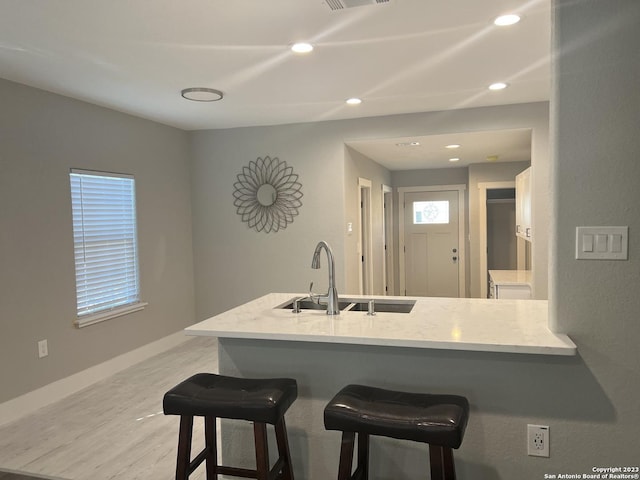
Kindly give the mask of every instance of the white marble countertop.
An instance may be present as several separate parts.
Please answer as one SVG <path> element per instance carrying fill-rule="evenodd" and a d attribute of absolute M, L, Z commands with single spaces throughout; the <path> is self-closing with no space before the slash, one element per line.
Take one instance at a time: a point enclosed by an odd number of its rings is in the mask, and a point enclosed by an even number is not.
<path fill-rule="evenodd" d="M 184 329 L 187 335 L 264 340 L 276 340 L 439 349 L 555 355 L 576 355 L 576 346 L 568 336 L 551 332 L 548 327 L 548 302 L 543 300 L 510 300 L 438 298 L 432 297 L 389 297 L 348 295 L 348 298 L 417 300 L 411 313 L 391 313 L 379 312 L 373 317 L 364 312 L 348 311 L 332 317 L 320 310 L 306 310 L 296 314 L 290 310 L 274 308 L 295 297 L 303 297 L 303 294 L 287 293 L 271 293 Z"/>
<path fill-rule="evenodd" d="M 490 270 L 489 273 L 492 279 L 496 285 L 527 285 L 531 286 L 531 270 Z"/>

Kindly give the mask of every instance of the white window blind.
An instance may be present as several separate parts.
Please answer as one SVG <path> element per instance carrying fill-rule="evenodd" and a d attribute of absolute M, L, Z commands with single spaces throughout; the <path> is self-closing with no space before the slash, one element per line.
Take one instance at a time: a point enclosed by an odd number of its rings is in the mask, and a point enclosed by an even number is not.
<path fill-rule="evenodd" d="M 72 170 L 70 174 L 72 203 L 76 278 L 77 312 L 79 320 L 99 313 L 118 311 L 124 306 L 135 305 L 140 303 L 136 220 L 135 181 L 132 176 L 107 173 Z M 85 322 L 88 324 L 105 319 L 103 314 L 101 319 Z M 83 327 L 82 320 L 75 323 Z M 118 315 L 106 315 L 110 318 Z"/>

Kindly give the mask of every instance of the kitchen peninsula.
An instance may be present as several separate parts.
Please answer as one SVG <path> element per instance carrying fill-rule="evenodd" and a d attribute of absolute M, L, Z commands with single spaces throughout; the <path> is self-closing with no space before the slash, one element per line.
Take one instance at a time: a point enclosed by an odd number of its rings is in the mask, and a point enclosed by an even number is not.
<path fill-rule="evenodd" d="M 576 347 L 569 337 L 551 332 L 547 325 L 547 302 L 538 300 L 508 300 L 387 297 L 349 297 L 366 300 L 372 298 L 378 302 L 416 300 L 410 313 L 381 312 L 369 316 L 366 311 L 343 311 L 338 315 L 328 315 L 322 310 L 303 310 L 299 313 L 281 307 L 302 294 L 272 293 L 191 326 L 185 330 L 187 335 L 216 336 L 219 340 L 219 366 L 221 374 L 248 377 L 290 377 L 298 379 L 299 397 L 286 415 L 296 478 L 311 480 L 334 478 L 337 472 L 340 435 L 323 429 L 323 408 L 330 398 L 347 383 L 359 383 L 399 390 L 460 394 L 468 397 L 472 406 L 472 414 L 466 438 L 456 458 L 464 458 L 465 445 L 479 441 L 474 432 L 474 403 L 486 403 L 497 387 L 490 368 L 483 368 L 487 362 L 511 362 L 524 368 L 515 375 L 542 375 L 544 358 L 569 359 L 576 354 Z M 384 479 L 397 467 L 418 478 L 427 468 L 426 446 L 416 443 L 408 444 L 384 438 L 375 438 L 372 442 L 372 466 Z M 226 426 L 222 421 L 222 435 L 233 439 L 222 444 L 222 460 L 252 466 L 252 450 L 232 448 L 228 445 L 251 444 L 252 430 L 248 427 Z"/>

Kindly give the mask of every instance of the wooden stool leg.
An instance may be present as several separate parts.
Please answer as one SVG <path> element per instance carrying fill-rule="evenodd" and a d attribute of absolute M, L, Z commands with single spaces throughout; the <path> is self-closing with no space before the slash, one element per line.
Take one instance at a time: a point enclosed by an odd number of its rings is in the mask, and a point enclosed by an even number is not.
<path fill-rule="evenodd" d="M 176 480 L 188 480 L 189 472 L 188 470 L 190 462 L 192 437 L 193 417 L 184 415 L 180 417 L 180 424 L 176 471 Z"/>
<path fill-rule="evenodd" d="M 451 448 L 443 447 L 443 467 L 445 474 L 445 478 L 448 480 L 455 480 L 456 478 L 455 467 L 453 459 L 453 451 Z"/>
<path fill-rule="evenodd" d="M 356 432 L 343 432 L 341 446 L 339 467 L 338 480 L 350 480 L 352 467 L 354 447 Z"/>
<path fill-rule="evenodd" d="M 291 458 L 285 421 L 283 416 L 275 425 L 276 439 L 278 448 L 279 456 L 284 459 L 285 462 L 282 469 L 282 480 L 294 480 Z"/>
<path fill-rule="evenodd" d="M 456 480 L 455 468 L 454 466 L 452 448 L 429 444 L 431 479 L 432 480 Z"/>
<path fill-rule="evenodd" d="M 205 460 L 206 464 L 206 480 L 217 480 L 218 476 L 217 475 L 217 446 L 216 417 L 205 417 L 205 447 L 207 451 Z"/>
<path fill-rule="evenodd" d="M 255 451 L 256 455 L 256 476 L 257 480 L 268 480 L 269 472 L 269 460 L 267 438 L 266 423 L 254 422 Z"/>
<path fill-rule="evenodd" d="M 363 433 L 358 433 L 358 464 L 357 468 L 358 474 L 357 478 L 361 480 L 368 480 L 369 454 L 369 434 Z"/>

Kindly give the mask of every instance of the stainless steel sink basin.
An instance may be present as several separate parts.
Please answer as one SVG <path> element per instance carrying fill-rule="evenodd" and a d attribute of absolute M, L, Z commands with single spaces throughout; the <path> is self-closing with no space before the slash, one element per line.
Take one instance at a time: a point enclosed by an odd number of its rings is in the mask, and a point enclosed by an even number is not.
<path fill-rule="evenodd" d="M 374 311 L 377 312 L 404 313 L 410 313 L 415 305 L 415 300 L 374 300 Z M 367 312 L 369 307 L 369 301 L 361 301 L 352 304 L 347 310 L 352 311 L 360 311 Z"/>
<path fill-rule="evenodd" d="M 302 310 L 327 310 L 327 305 L 324 303 L 317 303 L 309 299 L 298 300 L 298 307 Z M 300 297 L 294 297 L 286 302 L 274 308 L 281 309 L 293 309 L 293 303 Z M 339 307 L 341 311 L 346 308 L 352 303 L 344 301 L 339 301 Z"/>
<path fill-rule="evenodd" d="M 415 300 L 389 299 L 374 299 L 374 311 L 382 313 L 384 312 L 393 313 L 410 313 L 415 304 Z M 339 311 L 368 312 L 369 304 L 369 300 L 360 298 L 339 298 Z M 298 299 L 298 307 L 302 310 L 327 310 L 327 305 L 322 303 L 318 304 L 308 298 L 302 299 L 295 297 L 274 308 L 279 309 L 293 309 L 294 302 Z"/>

